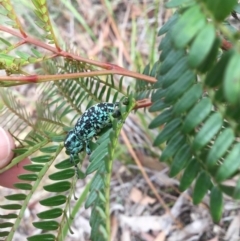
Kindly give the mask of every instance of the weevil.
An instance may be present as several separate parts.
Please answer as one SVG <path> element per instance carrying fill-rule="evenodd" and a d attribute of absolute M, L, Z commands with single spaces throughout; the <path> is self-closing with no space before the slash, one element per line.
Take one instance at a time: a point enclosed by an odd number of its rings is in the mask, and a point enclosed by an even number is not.
<path fill-rule="evenodd" d="M 103 103 L 99 103 L 91 107 L 84 112 L 82 116 L 78 119 L 76 124 L 74 128 L 70 130 L 64 142 L 64 145 L 66 149 L 66 154 L 70 155 L 70 160 L 73 161 L 75 156 L 79 153 L 83 151 L 85 146 L 87 155 L 91 155 L 91 150 L 89 144 L 93 137 L 97 137 L 98 133 L 104 128 L 111 125 L 111 118 L 121 118 L 121 113 L 118 107 L 120 102 L 112 103 L 105 102 Z"/>

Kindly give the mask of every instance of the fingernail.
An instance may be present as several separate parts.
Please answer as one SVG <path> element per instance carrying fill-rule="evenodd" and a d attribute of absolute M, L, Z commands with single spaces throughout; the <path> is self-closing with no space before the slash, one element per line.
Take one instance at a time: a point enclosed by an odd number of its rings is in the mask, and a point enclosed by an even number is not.
<path fill-rule="evenodd" d="M 15 146 L 14 141 L 11 135 L 1 127 L 0 128 L 0 168 L 5 167 L 11 160 L 14 154 L 12 151 L 12 148 L 13 150 Z"/>

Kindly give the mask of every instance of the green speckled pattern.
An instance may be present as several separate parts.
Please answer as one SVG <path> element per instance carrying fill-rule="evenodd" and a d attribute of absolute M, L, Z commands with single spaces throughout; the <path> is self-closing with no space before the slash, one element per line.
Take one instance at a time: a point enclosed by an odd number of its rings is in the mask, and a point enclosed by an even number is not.
<path fill-rule="evenodd" d="M 111 126 L 111 116 L 114 112 L 114 117 L 119 117 L 122 115 L 118 109 L 119 102 L 114 103 L 110 103 L 104 102 L 106 103 L 100 103 L 93 106 L 86 110 L 82 116 L 78 120 L 75 126 L 68 134 L 64 142 L 64 145 L 66 149 L 66 153 L 72 157 L 77 154 L 83 151 L 85 145 L 87 154 L 90 155 L 91 151 L 89 144 L 90 140 L 98 134 L 104 127 Z"/>

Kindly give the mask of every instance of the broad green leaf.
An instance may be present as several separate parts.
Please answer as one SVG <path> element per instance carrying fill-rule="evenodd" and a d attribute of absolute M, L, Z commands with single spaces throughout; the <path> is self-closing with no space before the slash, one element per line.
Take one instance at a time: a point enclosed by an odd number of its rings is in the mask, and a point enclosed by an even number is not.
<path fill-rule="evenodd" d="M 168 32 L 161 41 L 159 45 L 158 50 L 161 51 L 161 50 L 164 51 L 164 50 L 168 52 L 170 52 L 171 51 L 173 46 L 172 47 L 171 40 L 171 36 L 169 32 Z M 160 61 L 163 61 L 163 58 L 162 60 L 160 56 Z M 165 57 L 167 57 L 166 55 Z"/>
<path fill-rule="evenodd" d="M 37 216 L 41 219 L 54 219 L 61 216 L 63 212 L 63 210 L 59 208 L 56 208 L 49 210 L 38 213 Z"/>
<path fill-rule="evenodd" d="M 229 0 L 225 1 L 219 0 L 204 0 L 206 6 L 214 16 L 216 20 L 220 21 L 219 22 L 224 20 L 234 9 L 238 2 L 237 0 Z"/>
<path fill-rule="evenodd" d="M 149 112 L 154 112 L 162 110 L 169 106 L 169 104 L 164 102 L 164 101 L 160 99 L 161 100 L 158 100 L 155 102 L 153 104 L 149 109 Z"/>
<path fill-rule="evenodd" d="M 204 73 L 211 69 L 215 63 L 220 52 L 221 41 L 219 37 L 215 37 L 215 40 L 210 50 L 205 59 L 197 68 L 198 71 L 202 73 Z"/>
<path fill-rule="evenodd" d="M 33 162 L 40 163 L 45 163 L 51 160 L 52 157 L 49 155 L 41 155 L 43 156 L 39 156 L 31 158 L 32 163 Z"/>
<path fill-rule="evenodd" d="M 31 190 L 32 189 L 32 185 L 27 183 L 16 183 L 14 184 L 13 185 L 13 186 L 19 189 L 26 190 Z"/>
<path fill-rule="evenodd" d="M 71 183 L 67 181 L 61 181 L 63 182 L 58 182 L 53 184 L 47 185 L 43 187 L 44 189 L 45 190 L 49 192 L 63 192 L 69 190 L 71 187 Z"/>
<path fill-rule="evenodd" d="M 178 48 L 184 48 L 194 37 L 199 31 L 205 27 L 206 21 L 205 17 L 201 11 L 200 6 L 196 5 L 195 5 L 186 10 L 172 29 L 171 34 L 174 45 Z"/>
<path fill-rule="evenodd" d="M 200 65 L 206 58 L 211 49 L 214 42 L 216 36 L 214 26 L 211 24 L 207 24 L 199 33 L 194 40 L 193 43 L 190 48 L 189 53 L 188 59 L 189 61 L 189 65 L 194 68 Z"/>
<path fill-rule="evenodd" d="M 58 195 L 56 196 L 44 199 L 39 201 L 41 205 L 46 206 L 56 206 L 64 204 L 66 201 L 67 197 L 63 195 Z"/>
<path fill-rule="evenodd" d="M 234 192 L 234 188 L 236 187 L 227 185 L 220 184 L 219 187 L 220 188 L 222 192 L 231 197 L 233 197 Z"/>
<path fill-rule="evenodd" d="M 204 172 L 201 172 L 197 178 L 194 189 L 193 194 L 193 202 L 195 205 L 200 203 L 203 198 L 207 192 L 211 187 L 211 182 L 210 178 L 207 173 L 203 171 Z"/>
<path fill-rule="evenodd" d="M 181 192 L 182 191 L 186 190 L 191 184 L 195 178 L 196 178 L 198 173 L 200 169 L 200 167 L 199 163 L 196 159 L 192 159 L 187 166 L 181 179 L 179 188 L 180 188 Z"/>
<path fill-rule="evenodd" d="M 156 117 L 149 125 L 149 129 L 152 129 L 160 126 L 167 122 L 169 122 L 172 118 L 172 111 L 171 109 L 167 109 L 165 110 Z"/>
<path fill-rule="evenodd" d="M 210 200 L 210 209 L 211 215 L 213 219 L 214 222 L 217 223 L 220 221 L 222 215 L 223 207 L 223 199 L 222 192 L 217 188 L 219 187 L 213 187 L 211 191 Z"/>
<path fill-rule="evenodd" d="M 39 177 L 35 174 L 23 174 L 21 175 L 20 176 L 19 174 L 18 179 L 22 180 L 31 181 L 36 181 L 38 178 Z"/>
<path fill-rule="evenodd" d="M 235 52 L 231 58 L 227 66 L 224 76 L 224 90 L 225 96 L 228 101 L 233 104 L 235 104 L 240 101 L 240 67 L 239 69 L 240 63 L 240 54 L 236 52 Z"/>
<path fill-rule="evenodd" d="M 151 98 L 152 102 L 156 102 L 158 100 L 162 98 L 166 95 L 167 89 L 160 89 L 162 88 L 159 89 L 155 92 L 152 94 Z"/>
<path fill-rule="evenodd" d="M 226 157 L 223 163 L 219 168 L 216 175 L 216 178 L 215 178 L 217 182 L 221 182 L 227 179 L 228 178 L 235 172 L 239 169 L 240 165 L 240 143 L 239 143 L 235 145 Z"/>
<path fill-rule="evenodd" d="M 183 123 L 182 130 L 184 133 L 188 133 L 190 132 L 202 122 L 209 114 L 211 112 L 212 106 L 211 100 L 208 98 L 204 98 L 198 102 L 190 111 L 187 115 Z"/>
<path fill-rule="evenodd" d="M 177 100 L 179 98 L 196 82 L 196 77 L 192 71 L 191 70 L 187 70 L 180 78 L 167 89 L 166 97 L 165 98 L 165 102 L 170 102 L 170 103 Z"/>
<path fill-rule="evenodd" d="M 164 128 L 156 138 L 154 141 L 153 145 L 156 146 L 157 146 L 170 139 L 171 136 L 175 134 L 180 127 L 181 121 L 181 119 L 179 118 L 175 119 L 174 119 L 168 123 L 166 125 Z"/>
<path fill-rule="evenodd" d="M 15 219 L 19 216 L 18 215 L 14 213 L 9 213 L 11 214 L 1 215 L 0 214 L 0 218 L 5 219 Z"/>
<path fill-rule="evenodd" d="M 97 170 L 103 165 L 105 165 L 104 161 L 104 156 L 105 158 L 108 154 L 108 152 L 104 152 L 103 156 L 102 156 L 103 158 L 101 159 L 96 159 L 90 163 L 91 164 L 87 167 L 86 171 L 86 175 L 88 175 L 93 172 Z"/>
<path fill-rule="evenodd" d="M 170 52 L 166 58 L 162 63 L 160 67 L 160 75 L 164 75 L 165 74 L 173 67 L 171 66 L 174 66 L 178 60 L 182 58 L 185 54 L 184 50 L 176 50 L 173 48 Z"/>
<path fill-rule="evenodd" d="M 72 178 L 75 174 L 75 170 L 71 168 L 70 169 L 66 169 L 62 171 L 56 172 L 50 175 L 49 174 L 49 179 L 54 180 L 62 180 Z"/>
<path fill-rule="evenodd" d="M 167 88 L 171 85 L 183 75 L 189 68 L 189 66 L 187 62 L 187 58 L 185 55 L 184 57 L 179 59 L 175 64 L 166 74 L 162 76 L 162 86 L 163 88 Z"/>
<path fill-rule="evenodd" d="M 56 164 L 55 167 L 58 169 L 64 169 L 69 168 L 74 166 L 74 162 L 73 164 L 70 160 L 70 158 L 68 158 Z M 76 160 L 74 161 L 77 163 L 78 163 Z"/>
<path fill-rule="evenodd" d="M 22 194 L 18 193 L 20 194 L 14 194 L 6 196 L 4 197 L 8 200 L 17 200 L 18 201 L 25 200 L 27 196 L 25 195 L 27 194 Z"/>
<path fill-rule="evenodd" d="M 35 164 L 31 164 L 29 165 L 25 165 L 23 168 L 26 170 L 34 172 L 40 172 L 42 170 L 43 166 L 44 165 Z"/>
<path fill-rule="evenodd" d="M 39 235 L 35 235 L 27 238 L 28 241 L 41 241 L 39 240 L 44 241 L 56 241 L 56 239 L 54 235 L 52 234 L 37 234 Z"/>
<path fill-rule="evenodd" d="M 173 157 L 174 154 L 182 147 L 186 140 L 185 139 L 184 135 L 181 134 L 183 133 L 177 132 L 169 141 L 167 144 L 166 148 L 163 151 L 160 157 L 160 161 L 165 161 L 172 157 Z"/>
<path fill-rule="evenodd" d="M 185 93 L 179 100 L 175 105 L 173 108 L 173 113 L 178 115 L 186 111 L 192 107 L 197 101 L 201 96 L 203 91 L 202 89 L 202 85 L 200 83 L 194 85 L 189 89 Z"/>
<path fill-rule="evenodd" d="M 224 76 L 224 73 L 229 61 L 231 58 L 233 54 L 233 50 L 232 50 L 225 52 L 221 57 L 221 58 L 218 62 L 208 73 L 205 80 L 206 85 L 210 86 L 211 87 L 215 87 L 220 85 L 221 84 L 222 84 Z"/>
<path fill-rule="evenodd" d="M 8 236 L 9 232 L 10 231 L 2 231 L 4 232 L 0 232 L 0 237 L 4 237 Z"/>
<path fill-rule="evenodd" d="M 174 157 L 173 161 L 171 165 L 169 176 L 173 177 L 175 176 L 188 164 L 192 157 L 192 154 L 190 148 L 187 144 L 185 144 L 180 148 Z"/>
<path fill-rule="evenodd" d="M 168 20 L 161 28 L 158 33 L 158 36 L 160 36 L 164 34 L 169 31 L 169 28 L 170 30 L 173 25 L 174 27 L 174 25 L 177 21 L 179 16 L 178 13 L 174 12 L 176 13 L 172 15 Z"/>
<path fill-rule="evenodd" d="M 224 155 L 230 146 L 233 142 L 235 138 L 233 130 L 231 128 L 227 128 L 223 130 L 223 131 L 216 139 L 211 149 L 210 150 L 206 160 L 206 165 L 207 163 L 208 168 L 214 167 L 214 166 L 218 160 L 220 158 Z"/>
<path fill-rule="evenodd" d="M 5 205 L 0 205 L 0 208 L 7 210 L 20 210 L 22 207 L 22 205 L 18 204 L 9 204 Z"/>
<path fill-rule="evenodd" d="M 0 229 L 5 228 L 12 227 L 13 225 L 13 223 L 9 222 L 4 222 L 0 223 Z"/>
<path fill-rule="evenodd" d="M 203 126 L 197 134 L 193 142 L 192 146 L 194 150 L 201 150 L 207 143 L 211 141 L 211 139 L 215 136 L 222 126 L 223 122 L 223 120 L 221 114 L 217 112 L 217 113 L 212 114 L 206 121 Z"/>
<path fill-rule="evenodd" d="M 44 230 L 56 230 L 60 227 L 59 226 L 58 222 L 52 220 L 50 221 L 44 221 L 34 222 L 32 223 L 34 227 Z"/>
<path fill-rule="evenodd" d="M 40 151 L 44 153 L 55 153 L 59 147 L 60 146 L 55 145 L 57 146 L 50 146 L 41 148 Z"/>

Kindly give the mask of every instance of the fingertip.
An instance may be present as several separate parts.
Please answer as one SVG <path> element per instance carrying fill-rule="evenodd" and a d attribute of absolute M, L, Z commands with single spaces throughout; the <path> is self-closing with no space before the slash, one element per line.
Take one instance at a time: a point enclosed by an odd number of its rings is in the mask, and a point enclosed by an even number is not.
<path fill-rule="evenodd" d="M 6 166 L 11 160 L 14 154 L 12 150 L 13 150 L 15 146 L 14 141 L 11 135 L 5 130 L 1 127 L 0 128 L 0 168 L 2 168 Z"/>

